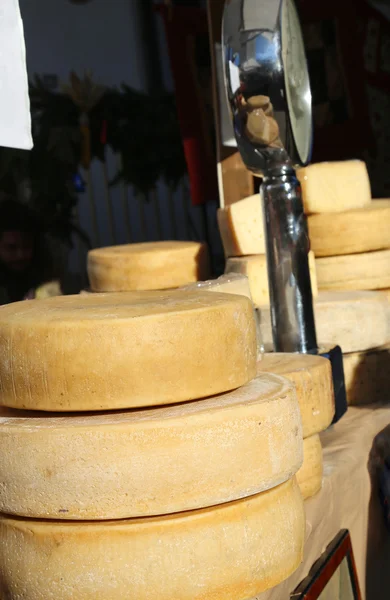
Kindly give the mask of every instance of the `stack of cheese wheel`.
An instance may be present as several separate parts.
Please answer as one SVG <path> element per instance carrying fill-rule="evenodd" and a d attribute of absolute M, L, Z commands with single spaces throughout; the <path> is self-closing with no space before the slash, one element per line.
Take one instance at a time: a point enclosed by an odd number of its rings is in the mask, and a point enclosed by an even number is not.
<path fill-rule="evenodd" d="M 91 290 L 95 292 L 109 292 L 151 290 L 163 290 L 176 288 L 194 282 L 207 279 L 210 275 L 208 250 L 206 244 L 192 241 L 161 241 L 130 244 L 100 248 L 92 250 L 88 253 L 87 267 Z"/>
<path fill-rule="evenodd" d="M 325 290 L 324 301 L 339 306 L 339 317 L 332 311 L 328 311 L 328 328 L 338 332 L 338 343 L 344 351 L 344 365 L 348 402 L 352 404 L 365 404 L 383 400 L 389 385 L 389 362 L 387 345 L 390 341 L 390 305 L 387 300 L 390 286 L 390 200 L 372 200 L 369 180 L 365 163 L 358 161 L 314 164 L 298 171 L 305 204 L 311 208 L 308 221 L 311 246 L 316 256 L 318 284 L 320 291 Z M 373 292 L 359 293 L 354 290 L 384 290 L 381 297 Z M 331 341 L 330 335 L 318 339 Z M 345 327 L 340 321 L 346 318 Z"/>
<path fill-rule="evenodd" d="M 234 273 L 248 276 L 253 303 L 257 307 L 270 304 L 263 219 L 260 195 L 257 194 L 218 210 L 218 222 L 226 259 L 225 273 L 230 274 Z M 317 296 L 317 289 L 316 268 L 314 254 L 310 251 L 309 262 L 313 296 Z"/>
<path fill-rule="evenodd" d="M 316 494 L 322 487 L 323 463 L 322 445 L 319 434 L 328 428 L 334 417 L 335 405 L 331 366 L 329 361 L 323 357 L 309 355 L 268 353 L 264 355 L 262 359 L 258 364 L 258 374 L 266 372 L 279 374 L 289 379 L 295 384 L 302 417 L 304 452 L 304 462 L 296 477 L 304 499 L 308 498 Z"/>
<path fill-rule="evenodd" d="M 301 182 L 304 202 L 309 210 L 308 222 L 311 246 L 316 258 L 318 284 L 319 290 L 373 290 L 390 288 L 390 200 L 372 200 L 369 179 L 365 164 L 360 161 L 346 161 L 342 162 L 314 164 L 298 170 L 298 176 Z"/>
<path fill-rule="evenodd" d="M 390 389 L 390 357 L 388 348 L 390 340 L 390 304 L 381 292 L 356 291 L 354 292 L 320 292 L 314 303 L 317 337 L 322 348 L 326 348 L 338 345 L 343 349 L 344 371 L 348 404 L 369 404 L 384 400 L 386 391 Z M 272 351 L 273 347 L 270 308 L 265 306 L 260 308 L 261 332 L 265 351 Z"/>
<path fill-rule="evenodd" d="M 235 294 L 177 291 L 94 294 L 29 301 L 0 307 L 0 506 L 0 589 L 8 600 L 54 598 L 65 600 L 145 600 L 155 596 L 161 600 L 248 599 L 288 577 L 301 563 L 306 523 L 302 498 L 295 476 L 303 462 L 302 423 L 295 388 L 287 378 L 267 373 L 257 374 L 256 336 L 252 304 L 247 297 Z"/>

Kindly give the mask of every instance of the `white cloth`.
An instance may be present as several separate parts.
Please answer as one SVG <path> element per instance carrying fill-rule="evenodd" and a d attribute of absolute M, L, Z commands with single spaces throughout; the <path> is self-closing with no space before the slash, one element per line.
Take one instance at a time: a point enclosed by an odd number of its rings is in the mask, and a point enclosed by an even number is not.
<path fill-rule="evenodd" d="M 0 146 L 30 150 L 32 146 L 30 106 L 28 91 L 28 81 L 26 63 L 26 54 L 23 27 L 18 0 L 0 0 Z"/>

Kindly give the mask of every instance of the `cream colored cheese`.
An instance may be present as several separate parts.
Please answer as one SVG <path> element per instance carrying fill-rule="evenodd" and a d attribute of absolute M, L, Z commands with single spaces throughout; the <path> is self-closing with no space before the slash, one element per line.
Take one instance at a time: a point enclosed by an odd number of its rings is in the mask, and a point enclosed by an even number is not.
<path fill-rule="evenodd" d="M 63 522 L 16 519 L 4 516 L 0 517 L 0 582 L 8 600 L 54 598 L 64 600 L 149 600 L 154 597 L 163 600 L 227 600 L 251 598 L 287 578 L 299 565 L 302 559 L 305 533 L 305 513 L 299 488 L 294 478 L 280 486 L 243 500 L 206 509 L 156 518 L 98 522 Z"/>
<path fill-rule="evenodd" d="M 0 404 L 14 408 L 53 411 L 76 411 L 105 410 L 176 403 L 206 397 L 236 388 L 248 382 L 256 373 L 256 329 L 251 302 L 246 297 L 224 294 L 176 292 L 152 292 L 79 295 L 21 302 L 0 307 Z"/>

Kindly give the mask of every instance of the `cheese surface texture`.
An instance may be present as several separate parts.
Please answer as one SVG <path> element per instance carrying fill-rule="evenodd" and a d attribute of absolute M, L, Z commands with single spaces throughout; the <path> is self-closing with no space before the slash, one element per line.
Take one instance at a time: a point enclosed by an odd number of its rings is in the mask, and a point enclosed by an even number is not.
<path fill-rule="evenodd" d="M 237 273 L 248 277 L 252 299 L 255 306 L 270 305 L 266 255 L 254 255 L 252 256 L 234 257 L 230 258 L 226 261 L 225 274 Z M 309 264 L 313 297 L 318 294 L 315 259 L 314 255 L 311 251 L 309 254 Z"/>
<path fill-rule="evenodd" d="M 210 276 L 208 251 L 206 244 L 190 241 L 162 241 L 158 242 L 149 242 L 100 248 L 89 251 L 87 264 L 89 277 L 92 291 L 102 292 L 153 290 L 176 288 L 192 282 L 206 279 Z"/>
<path fill-rule="evenodd" d="M 226 257 L 232 257 L 261 254 L 266 254 L 264 225 L 261 199 L 259 193 L 234 203 L 227 207 L 219 209 L 217 214 L 218 218 L 219 229 Z"/>
<path fill-rule="evenodd" d="M 162 292 L 77 295 L 15 303 L 0 307 L 0 405 L 16 408 L 51 411 L 77 411 L 106 410 L 175 403 L 209 396 L 234 389 L 246 383 L 256 375 L 256 329 L 251 302 L 244 296 L 195 292 Z"/>
<path fill-rule="evenodd" d="M 347 354 L 343 354 L 344 372 L 348 404 L 353 405 L 367 405 L 379 402 L 388 401 L 389 397 L 390 383 L 390 344 L 386 347 L 380 348 L 362 352 Z"/>
<path fill-rule="evenodd" d="M 315 495 L 322 488 L 323 468 L 323 452 L 320 438 L 318 434 L 304 439 L 304 462 L 297 474 L 297 479 L 303 498 L 306 499 Z"/>
<path fill-rule="evenodd" d="M 350 161 L 326 162 L 313 164 L 297 170 L 297 176 L 301 184 L 304 209 L 305 213 L 309 214 L 313 213 L 340 212 L 362 207 L 369 206 L 371 202 L 371 194 L 370 181 L 365 163 L 358 160 L 348 160 Z"/>
<path fill-rule="evenodd" d="M 131 520 L 96 522 L 57 522 L 16 519 L 4 516 L 0 517 L 0 580 L 9 600 L 55 598 L 63 600 L 149 600 L 154 597 L 163 600 L 226 600 L 250 598 L 287 578 L 301 563 L 305 533 L 305 516 L 302 498 L 295 478 L 269 491 L 235 502 L 206 509 L 167 516 Z"/>
<path fill-rule="evenodd" d="M 342 291 L 328 292 L 324 291 L 319 293 L 314 304 L 317 338 L 321 342 L 330 346 L 339 345 L 345 353 L 357 352 L 384 345 L 390 341 L 390 304 L 383 293 L 372 291 Z M 265 306 L 260 309 L 260 329 L 263 341 L 267 350 L 271 351 L 273 347 L 270 308 Z"/>
<path fill-rule="evenodd" d="M 5 409 L 0 414 L 0 511 L 30 517 L 66 519 L 115 519 L 171 513 L 214 505 L 245 497 L 274 487 L 292 477 L 302 465 L 302 433 L 300 412 L 294 387 L 288 380 L 275 375 L 263 374 L 237 390 L 208 399 L 150 410 L 141 410 L 84 416 L 77 414 L 62 416 L 27 413 Z"/>
<path fill-rule="evenodd" d="M 331 345 L 339 345 L 345 353 L 361 351 L 383 345 L 390 341 L 390 304 L 382 294 L 374 291 L 354 291 L 344 292 L 321 292 L 315 302 L 315 315 L 317 336 L 320 341 Z"/>
<path fill-rule="evenodd" d="M 322 258 L 316 258 L 318 286 L 320 290 L 372 290 L 390 288 L 390 250 L 381 250 L 379 251 Z"/>
<path fill-rule="evenodd" d="M 330 361 L 322 357 L 309 355 L 273 353 L 265 353 L 258 363 L 258 375 L 265 372 L 274 373 L 286 377 L 295 384 L 301 413 L 303 432 L 303 437 L 306 438 L 325 430 L 331 423 L 334 417 L 335 407 L 333 383 Z"/>
<path fill-rule="evenodd" d="M 308 221 L 311 248 L 316 257 L 333 256 L 366 252 L 390 248 L 390 200 L 378 200 L 363 208 L 339 213 L 323 213 L 309 216 Z"/>

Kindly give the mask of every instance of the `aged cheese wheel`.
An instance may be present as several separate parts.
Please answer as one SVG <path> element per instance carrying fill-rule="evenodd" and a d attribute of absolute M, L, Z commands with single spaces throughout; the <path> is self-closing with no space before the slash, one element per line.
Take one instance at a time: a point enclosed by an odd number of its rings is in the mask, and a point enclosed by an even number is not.
<path fill-rule="evenodd" d="M 269 305 L 270 300 L 269 297 L 269 290 L 266 255 L 253 255 L 255 256 L 234 257 L 230 258 L 226 261 L 225 274 L 235 273 L 247 276 L 249 280 L 249 284 L 254 306 Z M 311 251 L 309 254 L 309 263 L 313 296 L 316 296 L 318 292 L 316 274 L 316 267 L 314 255 Z"/>
<path fill-rule="evenodd" d="M 94 249 L 88 253 L 88 273 L 92 290 L 97 292 L 110 291 L 154 290 L 175 288 L 195 281 L 207 279 L 210 274 L 208 252 L 206 244 L 189 241 L 162 241 L 131 244 Z"/>
<path fill-rule="evenodd" d="M 295 384 L 301 413 L 304 439 L 326 429 L 332 422 L 335 410 L 335 405 L 332 375 L 330 361 L 322 357 L 309 355 L 272 353 L 265 353 L 257 366 L 258 374 L 266 372 L 278 374 L 288 378 Z"/>
<path fill-rule="evenodd" d="M 0 511 L 30 517 L 66 519 L 114 519 L 170 513 L 200 508 L 234 500 L 272 488 L 292 477 L 302 464 L 302 433 L 300 412 L 294 387 L 287 379 L 264 373 L 244 386 L 232 392 L 209 399 L 154 409 L 82 416 L 77 414 L 60 416 L 38 413 L 34 414 L 5 409 L 0 414 Z"/>
<path fill-rule="evenodd" d="M 211 599 L 226 600 L 250 598 L 287 578 L 298 566 L 302 559 L 305 530 L 305 516 L 301 494 L 295 478 L 269 491 L 238 501 L 205 509 L 166 516 L 103 522 L 60 522 L 18 519 L 4 516 L 0 518 L 0 580 L 9 600 L 53 598 L 64 600 L 149 600 L 154 597 L 163 600 L 200 600 Z"/>
<path fill-rule="evenodd" d="M 343 355 L 345 381 L 347 394 L 347 400 L 350 405 L 366 405 L 379 402 L 388 402 L 390 399 L 390 344 L 389 346 L 364 352 L 347 354 Z"/>
<path fill-rule="evenodd" d="M 316 163 L 297 170 L 297 176 L 301 184 L 304 207 L 305 212 L 309 214 L 314 213 L 339 212 L 371 205 L 371 191 L 369 177 L 365 163 L 357 160 Z"/>
<path fill-rule="evenodd" d="M 259 193 L 244 199 L 224 208 L 218 210 L 218 219 L 219 229 L 226 257 L 232 257 L 261 254 L 266 254 L 265 241 L 265 237 L 261 199 Z"/>
<path fill-rule="evenodd" d="M 317 337 L 318 339 L 330 346 L 339 345 L 345 353 L 358 352 L 383 345 L 390 341 L 390 304 L 381 292 L 367 291 L 337 291 L 335 292 L 320 292 L 314 303 Z M 269 307 L 265 306 L 260 309 L 260 332 L 265 346 L 268 351 L 273 349 L 271 319 Z"/>
<path fill-rule="evenodd" d="M 380 251 L 323 258 L 316 259 L 317 274 L 318 286 L 320 290 L 372 290 L 390 288 L 390 250 L 382 250 Z"/>
<path fill-rule="evenodd" d="M 257 343 L 252 303 L 243 296 L 202 292 L 175 292 L 156 292 L 78 295 L 15 303 L 0 307 L 0 405 L 16 408 L 52 411 L 76 411 L 105 410 L 176 403 L 218 394 L 243 385 L 255 376 Z"/>
<path fill-rule="evenodd" d="M 306 499 L 315 495 L 322 488 L 323 468 L 323 454 L 321 442 L 319 434 L 309 437 L 304 440 L 304 462 L 297 474 L 297 479 L 303 498 Z"/>
<path fill-rule="evenodd" d="M 248 277 L 247 276 L 235 273 L 231 273 L 223 275 L 216 279 L 190 284 L 179 289 L 192 291 L 197 290 L 211 292 L 234 294 L 243 295 L 252 300 Z M 260 324 L 259 315 L 258 311 L 254 308 L 254 315 L 256 326 L 258 358 L 261 358 L 263 347 Z"/>
<path fill-rule="evenodd" d="M 382 200 L 373 202 L 367 207 L 339 213 L 327 213 L 311 215 L 308 220 L 311 248 L 316 257 L 325 257 L 366 252 L 390 248 L 390 200 Z"/>
<path fill-rule="evenodd" d="M 320 292 L 315 303 L 315 313 L 317 334 L 318 340 L 325 341 L 329 345 L 339 345 L 344 352 L 353 352 L 365 350 L 383 345 L 390 341 L 390 304 L 380 293 L 369 291 L 351 291 L 349 292 Z"/>

